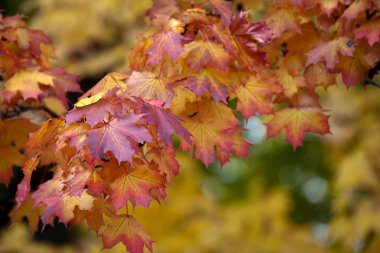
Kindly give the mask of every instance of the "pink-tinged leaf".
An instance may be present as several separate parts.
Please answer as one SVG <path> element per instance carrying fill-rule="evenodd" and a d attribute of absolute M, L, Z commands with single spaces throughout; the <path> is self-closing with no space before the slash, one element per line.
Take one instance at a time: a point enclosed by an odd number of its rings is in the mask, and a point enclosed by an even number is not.
<path fill-rule="evenodd" d="M 27 144 L 28 150 L 35 152 L 36 150 L 39 151 L 48 147 L 55 144 L 59 132 L 61 131 L 65 124 L 64 120 L 59 118 L 54 118 L 56 119 L 50 119 L 46 121 L 43 122 L 40 128 L 35 132 L 31 134 Z"/>
<path fill-rule="evenodd" d="M 251 145 L 244 137 L 243 139 L 242 132 L 246 129 L 244 129 L 240 131 L 236 131 L 233 136 L 233 145 L 232 150 L 237 156 L 242 157 L 248 157 L 249 153 L 249 149 Z"/>
<path fill-rule="evenodd" d="M 148 47 L 146 51 L 148 55 L 148 59 L 147 64 L 152 65 L 158 64 L 161 60 L 164 52 L 166 52 L 173 60 L 177 61 L 180 54 L 184 51 L 182 45 L 183 42 L 189 40 L 180 34 L 169 29 L 170 30 L 164 31 L 160 31 L 156 33 L 153 37 L 153 44 Z"/>
<path fill-rule="evenodd" d="M 258 43 L 263 44 L 271 42 L 274 37 L 273 33 L 266 23 L 263 22 L 253 23 L 248 20 L 249 11 L 243 11 L 245 12 L 240 12 L 232 17 L 230 28 L 231 33 L 236 39 L 250 54 L 257 53 Z"/>
<path fill-rule="evenodd" d="M 368 40 L 368 44 L 372 47 L 373 45 L 379 41 L 380 35 L 380 20 L 373 20 L 362 25 L 358 28 L 353 31 L 354 34 L 356 39 L 360 39 L 365 38 Z"/>
<path fill-rule="evenodd" d="M 279 111 L 275 113 L 273 118 L 267 124 L 267 136 L 270 138 L 279 135 L 285 129 L 285 139 L 291 143 L 294 150 L 298 147 L 302 145 L 304 138 L 305 133 L 309 132 L 313 132 L 321 134 L 325 134 L 329 133 L 328 116 L 319 108 L 287 108 Z"/>
<path fill-rule="evenodd" d="M 91 130 L 87 132 L 87 137 L 79 146 L 87 145 L 90 153 L 97 159 L 101 159 L 106 152 L 111 151 L 119 162 L 126 161 L 132 162 L 132 158 L 134 153 L 134 146 L 140 143 L 152 141 L 148 130 L 141 126 L 137 125 L 137 123 L 143 115 L 128 114 L 127 116 L 119 119 L 114 119 L 100 127 Z"/>
<path fill-rule="evenodd" d="M 28 33 L 30 50 L 34 57 L 39 58 L 40 58 L 41 54 L 41 44 L 50 44 L 52 43 L 50 37 L 41 31 L 37 30 L 28 29 Z"/>
<path fill-rule="evenodd" d="M 67 108 L 67 102 L 66 93 L 69 92 L 81 92 L 81 89 L 77 81 L 77 77 L 74 75 L 68 73 L 62 68 L 55 67 L 45 71 L 43 72 L 53 77 L 53 84 L 52 88 L 54 91 L 56 95 L 66 106 Z"/>
<path fill-rule="evenodd" d="M 62 172 L 60 171 L 50 180 L 41 185 L 37 191 L 33 193 L 32 197 L 35 201 L 35 206 L 46 205 L 45 209 L 42 215 L 41 214 L 41 219 L 44 225 L 51 223 L 54 217 L 58 217 L 59 221 L 66 225 L 70 220 L 74 218 L 74 210 L 76 206 L 81 210 L 91 210 L 94 198 L 85 191 L 84 190 L 80 196 L 69 196 L 65 190 L 65 185 L 62 179 Z"/>
<path fill-rule="evenodd" d="M 192 43 L 186 44 L 184 48 L 186 53 L 186 59 L 190 67 L 191 68 L 199 72 L 202 69 L 208 64 L 223 71 L 227 68 L 229 61 L 230 57 L 228 53 L 227 54 L 222 45 L 208 41 L 193 41 Z"/>
<path fill-rule="evenodd" d="M 342 15 L 342 16 L 345 20 L 345 24 L 348 25 L 349 25 L 351 21 L 357 19 L 360 13 L 364 12 L 368 7 L 369 9 L 369 4 L 367 0 L 362 0 L 364 1 L 353 1 L 349 6 L 344 12 Z"/>
<path fill-rule="evenodd" d="M 76 107 L 72 110 L 67 113 L 65 118 L 68 123 L 76 122 L 81 120 L 85 118 L 87 123 L 89 123 L 93 128 L 97 124 L 103 122 L 105 118 L 107 118 L 109 114 L 114 116 L 122 114 L 123 108 L 122 99 L 114 93 L 118 90 L 116 89 L 110 91 L 96 102 L 85 106 L 80 107 Z"/>
<path fill-rule="evenodd" d="M 67 180 L 66 186 L 66 190 L 65 190 L 69 196 L 81 196 L 90 178 L 92 173 L 91 170 L 85 169 L 80 170 L 80 168 L 79 167 L 77 172 L 76 170 L 70 178 L 69 176 L 69 180 Z"/>
<path fill-rule="evenodd" d="M 228 31 L 222 26 L 214 24 L 211 29 L 214 35 L 224 46 L 227 52 L 232 55 L 240 58 L 249 66 L 256 63 L 266 64 L 265 53 L 259 50 L 259 45 L 262 44 L 268 43 L 275 37 L 272 31 L 266 23 L 262 22 L 253 23 L 248 20 L 248 12 L 240 12 L 233 16 Z"/>
<path fill-rule="evenodd" d="M 174 145 L 169 144 L 162 148 L 154 148 L 149 151 L 148 157 L 155 162 L 159 164 L 158 168 L 161 174 L 162 174 L 166 175 L 166 179 L 169 184 L 171 183 L 171 177 L 172 175 L 177 176 L 179 172 L 179 164 L 176 159 L 176 152 L 173 146 Z"/>
<path fill-rule="evenodd" d="M 233 140 L 234 132 L 236 132 L 236 128 L 234 127 L 232 127 L 224 131 L 224 135 L 229 136 L 228 139 L 228 141 L 219 142 L 217 146 L 216 152 L 216 156 L 222 166 L 224 166 L 228 161 L 229 163 L 230 158 L 232 155 Z"/>
<path fill-rule="evenodd" d="M 211 95 L 216 101 L 221 101 L 226 102 L 228 95 L 228 86 L 229 80 L 226 75 L 222 72 L 213 68 L 209 67 L 202 70 L 201 72 L 191 76 L 188 79 L 188 83 L 186 87 L 193 91 L 196 96 L 200 96 L 208 91 Z"/>
<path fill-rule="evenodd" d="M 105 223 L 104 228 L 103 226 L 98 234 L 102 237 L 103 243 L 103 247 L 108 249 L 113 247 L 120 242 L 122 242 L 130 253 L 144 253 L 144 247 L 145 247 L 152 251 L 152 244 L 153 242 L 142 226 L 141 226 L 133 216 L 127 215 L 119 215 L 113 217 Z"/>
<path fill-rule="evenodd" d="M 171 16 L 176 12 L 179 11 L 178 4 L 177 0 L 153 0 L 153 6 L 146 11 L 146 15 L 150 17 L 151 18 L 155 18 L 159 15 L 162 15 L 170 17 Z"/>
<path fill-rule="evenodd" d="M 115 88 L 116 87 L 122 90 L 125 90 L 126 86 L 125 81 L 128 77 L 126 74 L 117 72 L 112 72 L 110 73 L 109 73 L 105 76 L 94 86 L 80 97 L 81 98 L 85 98 L 89 97 L 94 96 L 99 93 L 106 93 L 110 90 Z"/>
<path fill-rule="evenodd" d="M 26 70 L 20 71 L 15 74 L 10 78 L 4 82 L 4 91 L 2 91 L 2 95 L 9 100 L 17 94 L 17 92 L 20 92 L 21 96 L 26 100 L 30 98 L 37 100 L 44 94 L 44 92 L 39 85 L 52 86 L 53 84 L 53 77 L 38 70 L 34 69 L 35 70 Z"/>
<path fill-rule="evenodd" d="M 94 86 L 79 98 L 79 101 L 75 105 L 76 107 L 80 107 L 88 105 L 96 102 L 102 98 L 109 92 L 111 95 L 111 90 L 115 90 L 114 93 L 124 92 L 126 88 L 126 84 L 125 82 L 128 77 L 126 74 L 114 72 L 110 72 L 104 77 Z"/>
<path fill-rule="evenodd" d="M 123 163 L 119 166 L 118 170 L 123 170 L 123 174 L 113 182 L 111 183 L 110 188 L 110 196 L 108 200 L 115 208 L 117 210 L 118 210 L 126 205 L 128 201 L 131 201 L 133 205 L 139 205 L 143 206 L 148 207 L 153 198 L 151 194 L 152 190 L 155 189 L 161 188 L 165 186 L 165 178 L 156 171 L 149 168 L 149 165 L 141 165 L 136 168 L 132 168 L 130 164 Z"/>
<path fill-rule="evenodd" d="M 142 107 L 142 113 L 144 114 L 143 118 L 147 123 L 151 124 L 155 124 L 157 127 L 158 135 L 162 141 L 166 144 L 170 144 L 172 141 L 172 135 L 177 134 L 181 138 L 185 139 L 186 141 L 190 143 L 190 133 L 186 129 L 181 126 L 181 119 L 180 119 L 161 107 L 147 104 Z"/>
<path fill-rule="evenodd" d="M 106 191 L 106 185 L 103 180 L 100 173 L 96 172 L 97 171 L 92 171 L 90 176 L 86 183 L 86 185 L 90 194 L 94 196 L 101 196 L 102 193 Z"/>
<path fill-rule="evenodd" d="M 229 25 L 231 21 L 232 11 L 232 1 L 222 0 L 209 0 L 210 3 L 215 12 L 217 12 L 222 18 L 222 19 L 226 26 L 228 26 Z"/>
<path fill-rule="evenodd" d="M 323 61 L 325 61 L 327 68 L 331 69 L 335 67 L 339 60 L 339 54 L 343 56 L 353 56 L 355 48 L 352 42 L 349 38 L 344 37 L 340 37 L 333 40 L 319 45 L 312 50 L 307 54 L 308 59 L 307 60 L 307 66 L 313 64 Z"/>
<path fill-rule="evenodd" d="M 38 155 L 37 157 L 33 157 L 27 160 L 24 165 L 23 168 L 24 177 L 22 181 L 18 184 L 17 188 L 16 197 L 17 206 L 20 206 L 27 198 L 31 189 L 31 185 L 30 184 L 31 178 L 33 171 L 35 171 L 40 161 L 40 157 Z"/>

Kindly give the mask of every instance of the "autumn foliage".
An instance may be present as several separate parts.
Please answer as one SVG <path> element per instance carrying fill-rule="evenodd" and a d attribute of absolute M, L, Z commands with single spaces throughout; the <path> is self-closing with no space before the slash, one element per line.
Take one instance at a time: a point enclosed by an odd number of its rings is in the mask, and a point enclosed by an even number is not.
<path fill-rule="evenodd" d="M 146 14 L 150 18 L 152 31 L 139 36 L 130 58 L 130 69 L 122 73 L 111 72 L 80 97 L 74 108 L 61 117 L 68 108 L 66 93 L 80 91 L 76 78 L 53 64 L 54 49 L 49 38 L 42 32 L 25 28 L 21 17 L 0 17 L 0 73 L 2 78 L 1 113 L 0 182 L 9 184 L 13 166 L 22 167 L 24 178 L 18 186 L 16 198 L 17 205 L 11 213 L 15 220 L 27 216 L 31 230 L 36 230 L 39 216 L 44 225 L 53 223 L 55 218 L 67 225 L 75 225 L 85 221 L 103 240 L 104 248 L 111 248 L 121 241 L 131 253 L 143 252 L 145 246 L 151 251 L 153 241 L 129 211 L 134 206 L 148 207 L 153 200 L 161 202 L 166 196 L 166 189 L 179 171 L 172 137 L 179 139 L 179 148 L 192 154 L 206 165 L 217 162 L 224 166 L 233 155 L 247 157 L 250 144 L 243 137 L 242 119 L 260 116 L 267 126 L 267 136 L 271 138 L 285 132 L 285 139 L 291 143 L 293 149 L 302 146 L 305 134 L 311 132 L 321 134 L 329 133 L 328 112 L 321 107 L 319 100 L 319 90 L 341 82 L 348 87 L 357 84 L 378 84 L 372 80 L 371 72 L 378 62 L 380 25 L 378 11 L 380 7 L 376 0 L 338 1 L 299 0 L 273 1 L 260 22 L 250 22 L 250 10 L 233 12 L 231 2 L 220 0 L 196 1 L 175 0 L 169 1 L 156 0 Z M 37 190 L 31 192 L 31 178 L 35 170 L 41 166 L 54 173 L 52 178 L 40 184 Z M 31 111 L 49 119 L 43 122 L 40 127 L 30 121 L 25 113 Z"/>

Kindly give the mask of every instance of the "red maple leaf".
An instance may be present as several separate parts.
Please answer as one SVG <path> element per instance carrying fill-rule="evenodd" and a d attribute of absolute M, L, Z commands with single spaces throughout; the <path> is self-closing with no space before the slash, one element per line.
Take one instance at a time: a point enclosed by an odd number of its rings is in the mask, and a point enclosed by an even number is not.
<path fill-rule="evenodd" d="M 353 56 L 355 49 L 349 38 L 344 37 L 340 37 L 328 42 L 322 43 L 316 47 L 307 54 L 308 59 L 307 60 L 307 66 L 311 64 L 315 64 L 324 60 L 328 69 L 332 69 L 339 61 L 339 53 L 344 56 Z"/>
<path fill-rule="evenodd" d="M 75 107 L 74 109 L 67 113 L 65 118 L 67 123 L 76 122 L 85 117 L 87 123 L 89 123 L 93 128 L 97 124 L 103 122 L 109 114 L 114 115 L 119 115 L 122 113 L 123 109 L 122 99 L 118 96 L 115 95 L 115 93 L 118 89 L 116 88 L 111 90 L 105 95 L 100 99 L 94 103 L 85 106 L 79 107 Z"/>
<path fill-rule="evenodd" d="M 148 55 L 148 59 L 147 64 L 152 65 L 158 64 L 161 60 L 164 52 L 166 52 L 173 60 L 177 61 L 178 57 L 184 50 L 182 46 L 183 42 L 188 40 L 187 38 L 176 32 L 170 29 L 162 30 L 156 33 L 153 37 L 153 44 L 148 47 L 146 51 Z"/>
<path fill-rule="evenodd" d="M 87 132 L 87 137 L 79 146 L 87 145 L 90 153 L 97 159 L 101 159 L 106 152 L 111 151 L 119 162 L 126 161 L 132 162 L 132 157 L 135 152 L 134 148 L 138 143 L 149 142 L 152 140 L 148 130 L 141 126 L 136 124 L 143 115 L 128 114 L 122 118 L 114 119 L 100 127 L 91 130 Z"/>
<path fill-rule="evenodd" d="M 227 26 L 229 25 L 231 21 L 232 11 L 232 3 L 231 1 L 221 0 L 209 0 L 213 9 L 219 14 L 221 15 L 222 19 Z"/>
<path fill-rule="evenodd" d="M 99 233 L 103 240 L 103 248 L 111 248 L 120 242 L 121 242 L 125 245 L 127 250 L 132 253 L 144 253 L 144 246 L 148 248 L 152 252 L 152 244 L 153 242 L 142 226 L 141 226 L 133 216 L 129 215 L 116 215 L 106 222 L 104 226 Z"/>
<path fill-rule="evenodd" d="M 268 137 L 273 137 L 279 134 L 284 130 L 286 131 L 285 138 L 292 144 L 294 151 L 297 147 L 301 146 L 306 132 L 313 132 L 321 134 L 329 133 L 328 116 L 324 114 L 320 108 L 285 108 L 275 113 L 274 118 L 267 123 L 267 133 Z"/>
<path fill-rule="evenodd" d="M 142 113 L 144 114 L 143 119 L 145 119 L 147 123 L 151 124 L 155 124 L 157 127 L 158 135 L 162 141 L 166 144 L 170 144 L 172 141 L 171 137 L 175 133 L 180 137 L 184 139 L 190 143 L 190 133 L 184 128 L 180 124 L 182 120 L 175 116 L 173 114 L 161 107 L 145 103 L 142 109 Z"/>
<path fill-rule="evenodd" d="M 148 207 L 153 198 L 151 194 L 152 190 L 155 189 L 161 188 L 165 186 L 165 178 L 156 171 L 150 169 L 148 164 L 144 164 L 133 168 L 129 163 L 123 163 L 116 169 L 122 171 L 121 176 L 111 183 L 110 188 L 110 196 L 108 200 L 115 208 L 117 210 L 125 206 L 128 201 L 130 201 L 135 205 L 140 205 Z"/>

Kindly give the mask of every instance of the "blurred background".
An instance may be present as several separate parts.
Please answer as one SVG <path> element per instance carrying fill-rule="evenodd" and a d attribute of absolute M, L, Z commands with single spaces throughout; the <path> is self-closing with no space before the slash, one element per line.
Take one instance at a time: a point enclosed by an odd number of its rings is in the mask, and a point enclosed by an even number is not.
<path fill-rule="evenodd" d="M 153 247 L 155 252 L 200 252 L 210 253 L 251 252 L 260 253 L 283 252 L 296 253 L 313 252 L 358 252 L 379 253 L 380 247 L 380 89 L 373 87 L 353 87 L 348 90 L 341 84 L 321 91 L 323 106 L 331 112 L 331 135 L 323 136 L 308 135 L 303 147 L 294 152 L 289 144 L 278 138 L 266 141 L 265 128 L 257 117 L 244 123 L 248 129 L 246 137 L 254 146 L 248 159 L 232 158 L 230 162 L 222 168 L 216 163 L 207 169 L 184 153 L 177 154 L 182 167 L 180 174 L 174 181 L 169 191 L 166 203 L 161 204 L 153 203 L 149 209 L 137 207 L 134 214 L 156 242 Z M 83 91 L 88 89 L 109 72 L 128 69 L 128 58 L 137 34 L 144 32 L 148 23 L 143 14 L 151 5 L 150 0 L 2 0 L 0 6 L 5 15 L 24 14 L 30 26 L 42 30 L 52 37 L 58 53 L 59 64 L 65 66 L 69 72 L 79 75 Z M 1 223 L 0 252 L 100 252 L 102 248 L 100 239 L 84 225 L 69 230 L 59 223 L 54 227 L 49 226 L 33 235 L 23 223 L 10 225 L 10 220 L 6 219 Z M 266 1 L 233 1 L 235 9 L 250 8 L 254 11 L 254 17 L 259 18 L 266 7 Z M 15 181 L 7 188 L 0 184 L 1 209 L 7 204 L 15 193 L 16 187 Z M 124 247 L 120 245 L 102 252 L 123 252 Z"/>

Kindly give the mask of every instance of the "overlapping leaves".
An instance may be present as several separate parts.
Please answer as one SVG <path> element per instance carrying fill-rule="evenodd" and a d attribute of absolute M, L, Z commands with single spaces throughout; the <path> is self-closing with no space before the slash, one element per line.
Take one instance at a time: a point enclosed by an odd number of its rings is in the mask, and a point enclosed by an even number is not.
<path fill-rule="evenodd" d="M 44 224 L 50 223 L 54 215 L 63 222 L 76 224 L 84 218 L 103 239 L 105 249 L 121 242 L 133 253 L 142 252 L 145 247 L 151 250 L 151 239 L 128 211 L 128 203 L 147 207 L 152 200 L 163 200 L 172 176 L 179 172 L 171 139 L 175 133 L 180 139 L 180 148 L 195 154 L 206 166 L 214 162 L 227 163 L 232 155 L 247 156 L 249 145 L 242 136 L 241 124 L 235 115 L 240 113 L 246 118 L 262 115 L 268 129 L 268 137 L 278 136 L 285 129 L 285 138 L 296 148 L 301 146 L 306 132 L 329 133 L 328 114 L 320 106 L 316 89 L 321 86 L 326 88 L 341 78 L 347 86 L 364 82 L 365 75 L 378 59 L 375 49 L 378 42 L 376 25 L 378 6 L 372 0 L 354 1 L 272 1 L 262 22 L 251 22 L 247 11 L 234 14 L 228 2 L 211 0 L 200 4 L 189 4 L 185 1 L 154 1 L 153 7 L 146 12 L 151 19 L 153 31 L 151 36 L 140 36 L 131 58 L 131 71 L 109 74 L 81 98 L 74 109 L 66 115 L 66 120 L 52 120 L 45 124 L 29 141 L 28 147 L 34 149 L 24 167 L 25 178 L 19 186 L 17 197 L 19 205 L 29 198 L 30 176 L 44 151 L 53 150 L 54 171 L 56 176 L 43 184 L 32 195 L 36 206 L 45 207 L 41 212 Z M 11 101 L 17 93 L 25 99 L 41 100 L 50 90 L 59 93 L 51 73 L 40 69 L 28 69 L 4 84 L 9 90 L 3 95 Z M 33 54 L 41 53 L 33 48 Z M 23 80 L 31 75 L 32 80 Z M 68 205 L 60 204 L 64 200 Z"/>

